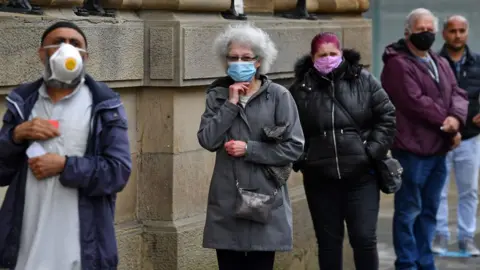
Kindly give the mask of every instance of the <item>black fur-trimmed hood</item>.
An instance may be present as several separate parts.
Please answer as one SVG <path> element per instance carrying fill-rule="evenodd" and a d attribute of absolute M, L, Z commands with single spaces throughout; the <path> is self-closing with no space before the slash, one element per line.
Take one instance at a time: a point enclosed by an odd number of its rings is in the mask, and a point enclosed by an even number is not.
<path fill-rule="evenodd" d="M 359 73 L 364 66 L 360 64 L 361 56 L 359 52 L 355 50 L 351 49 L 343 49 L 343 57 L 352 71 L 355 73 Z M 301 78 L 313 67 L 313 63 L 310 54 L 307 54 L 297 60 L 294 67 L 295 78 Z"/>

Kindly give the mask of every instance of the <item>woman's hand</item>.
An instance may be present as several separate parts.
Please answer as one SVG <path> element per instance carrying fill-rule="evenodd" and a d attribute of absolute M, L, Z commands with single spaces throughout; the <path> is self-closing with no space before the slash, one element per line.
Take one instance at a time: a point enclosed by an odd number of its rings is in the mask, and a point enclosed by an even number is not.
<path fill-rule="evenodd" d="M 248 89 L 250 83 L 248 82 L 238 82 L 231 85 L 230 84 L 229 91 L 229 102 L 236 104 L 239 102 L 239 95 L 242 94 L 246 93 Z"/>
<path fill-rule="evenodd" d="M 246 153 L 246 146 L 247 146 L 246 142 L 233 140 L 231 140 L 224 144 L 225 149 L 229 155 L 230 155 L 234 157 L 241 157 L 245 155 Z"/>

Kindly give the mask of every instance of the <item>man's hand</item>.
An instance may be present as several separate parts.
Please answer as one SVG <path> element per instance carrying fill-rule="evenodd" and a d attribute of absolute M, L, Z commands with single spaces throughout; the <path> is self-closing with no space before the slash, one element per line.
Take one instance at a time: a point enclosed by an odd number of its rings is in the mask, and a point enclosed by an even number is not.
<path fill-rule="evenodd" d="M 241 157 L 245 155 L 246 151 L 246 143 L 242 141 L 238 141 L 232 140 L 228 142 L 224 144 L 224 146 L 228 154 L 234 157 Z"/>
<path fill-rule="evenodd" d="M 458 132 L 460 126 L 460 122 L 455 117 L 449 116 L 444 120 L 443 125 L 441 128 L 444 132 L 450 133 L 454 133 Z"/>
<path fill-rule="evenodd" d="M 480 113 L 476 115 L 473 119 L 473 123 L 480 127 Z"/>
<path fill-rule="evenodd" d="M 461 142 L 461 138 L 462 138 L 460 133 L 457 133 L 455 137 L 452 139 L 452 143 L 451 150 L 452 150 L 458 147 Z"/>
<path fill-rule="evenodd" d="M 13 140 L 17 143 L 21 143 L 27 140 L 45 140 L 59 136 L 60 134 L 59 130 L 55 127 L 47 120 L 39 118 L 35 118 L 30 121 L 27 121 L 19 125 L 14 129 L 13 136 Z"/>
<path fill-rule="evenodd" d="M 52 153 L 48 153 L 42 156 L 34 158 L 28 160 L 29 165 L 35 177 L 39 180 L 58 175 L 62 172 L 65 166 L 66 158 L 65 156 L 61 156 L 57 154 Z"/>

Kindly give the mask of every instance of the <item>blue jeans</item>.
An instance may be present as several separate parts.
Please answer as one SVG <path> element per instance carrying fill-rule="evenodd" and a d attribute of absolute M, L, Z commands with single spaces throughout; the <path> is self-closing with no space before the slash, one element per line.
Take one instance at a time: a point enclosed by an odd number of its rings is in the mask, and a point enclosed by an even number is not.
<path fill-rule="evenodd" d="M 447 169 L 446 182 L 441 195 L 440 206 L 437 215 L 437 224 L 436 231 L 438 235 L 442 235 L 449 238 L 450 234 L 448 226 L 448 205 L 449 179 L 452 163 L 455 173 L 455 178 L 458 194 L 457 222 L 458 232 L 458 239 L 462 240 L 466 238 L 473 238 L 476 230 L 476 217 L 478 201 L 478 185 L 479 163 L 478 154 L 480 147 L 478 137 L 475 137 L 462 141 L 458 148 L 450 152 L 447 156 Z"/>
<path fill-rule="evenodd" d="M 440 195 L 446 179 L 446 156 L 431 156 L 427 157 L 419 156 L 409 152 L 396 150 L 392 150 L 393 157 L 399 160 L 404 169 L 402 186 L 399 191 L 395 194 L 394 203 L 393 236 L 395 250 L 397 258 L 395 264 L 396 270 L 419 270 L 435 270 L 434 257 L 430 247 L 435 233 L 436 223 L 436 216 L 440 201 Z"/>

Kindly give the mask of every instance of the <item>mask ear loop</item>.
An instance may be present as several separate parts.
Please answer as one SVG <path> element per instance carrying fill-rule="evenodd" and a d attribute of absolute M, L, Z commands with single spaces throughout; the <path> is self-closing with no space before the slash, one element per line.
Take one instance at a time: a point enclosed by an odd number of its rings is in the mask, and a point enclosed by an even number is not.
<path fill-rule="evenodd" d="M 79 48 L 69 44 L 65 43 L 61 43 L 59 46 L 58 44 L 43 46 L 42 48 L 46 49 L 55 48 L 59 48 L 63 45 L 69 45 L 74 48 L 78 50 L 80 52 L 87 53 L 87 51 L 85 49 Z"/>
<path fill-rule="evenodd" d="M 41 48 L 47 49 L 54 48 L 58 48 L 62 45 L 61 44 L 59 45 L 54 44 L 56 45 L 50 45 L 44 46 Z M 65 43 L 61 43 L 63 44 Z"/>

